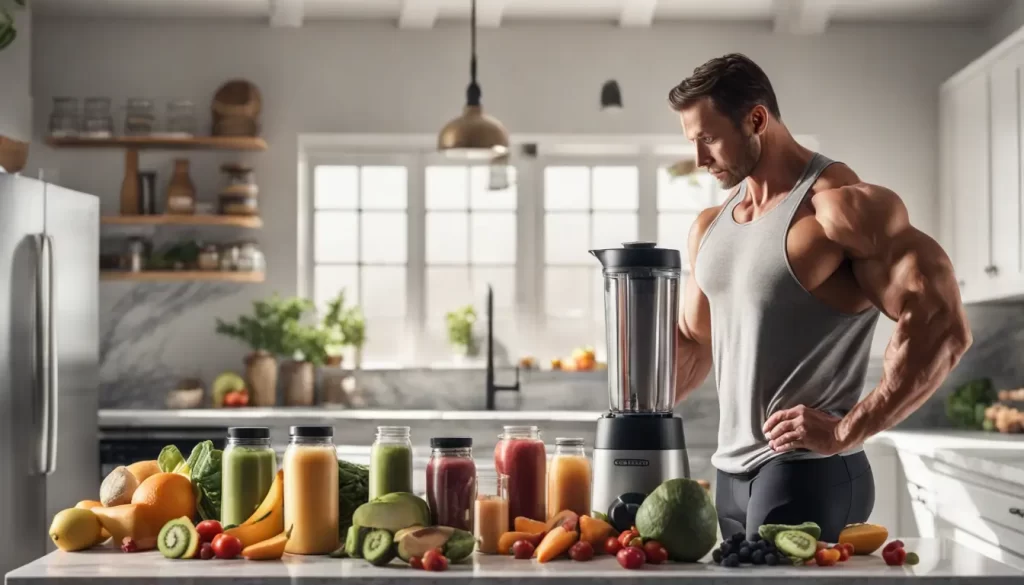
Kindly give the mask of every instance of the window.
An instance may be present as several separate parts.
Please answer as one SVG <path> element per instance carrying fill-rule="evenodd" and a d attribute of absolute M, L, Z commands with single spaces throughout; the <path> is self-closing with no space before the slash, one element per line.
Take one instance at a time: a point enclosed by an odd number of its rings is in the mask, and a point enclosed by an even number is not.
<path fill-rule="evenodd" d="M 567 355 L 576 347 L 591 345 L 599 348 L 604 345 L 604 318 L 603 281 L 599 264 L 588 250 L 619 246 L 624 242 L 638 240 L 639 168 L 635 165 L 597 166 L 550 165 L 544 168 L 543 179 L 544 219 L 544 306 L 546 345 Z"/>
<path fill-rule="evenodd" d="M 405 166 L 385 165 L 322 165 L 314 167 L 314 188 L 313 248 L 314 260 L 313 293 L 316 306 L 322 310 L 328 301 L 344 289 L 347 303 L 358 303 L 364 311 L 367 324 L 367 342 L 363 350 L 364 360 L 395 359 L 396 340 L 403 339 L 407 321 L 407 296 L 408 170 Z"/>

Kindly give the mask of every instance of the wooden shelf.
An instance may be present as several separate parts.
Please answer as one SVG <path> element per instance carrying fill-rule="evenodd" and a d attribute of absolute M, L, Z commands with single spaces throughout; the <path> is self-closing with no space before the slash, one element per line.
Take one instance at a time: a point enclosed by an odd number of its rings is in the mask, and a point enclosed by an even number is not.
<path fill-rule="evenodd" d="M 140 272 L 118 271 L 100 271 L 100 279 L 106 281 L 160 282 L 193 281 L 210 281 L 248 283 L 255 283 L 264 282 L 265 274 L 261 272 L 209 271 L 144 271 Z"/>
<path fill-rule="evenodd" d="M 184 137 L 161 136 L 117 136 L 108 138 L 68 137 L 47 137 L 47 145 L 59 148 L 78 148 L 83 147 L 145 149 L 180 149 L 258 151 L 267 150 L 268 146 L 265 140 L 259 137 L 203 136 Z"/>
<path fill-rule="evenodd" d="M 163 215 L 133 215 L 101 216 L 101 223 L 105 225 L 128 225 L 132 226 L 167 225 L 206 226 L 229 226 L 254 229 L 263 227 L 262 219 L 257 216 L 239 216 L 206 214 L 186 215 L 165 214 Z"/>

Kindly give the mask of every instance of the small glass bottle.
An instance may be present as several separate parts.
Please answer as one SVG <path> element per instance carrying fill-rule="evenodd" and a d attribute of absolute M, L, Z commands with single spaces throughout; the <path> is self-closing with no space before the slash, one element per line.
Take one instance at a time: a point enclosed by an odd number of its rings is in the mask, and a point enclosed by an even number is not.
<path fill-rule="evenodd" d="M 327 554 L 337 549 L 339 541 L 339 502 L 337 450 L 333 441 L 333 426 L 293 426 L 290 430 L 290 441 L 284 456 L 284 526 L 292 531 L 285 548 L 289 554 L 318 555 Z"/>
<path fill-rule="evenodd" d="M 230 427 L 228 431 L 227 443 L 222 456 L 222 504 L 220 521 L 224 525 L 240 525 L 247 520 L 263 501 L 269 492 L 277 471 L 277 456 L 271 445 L 269 427 Z"/>
<path fill-rule="evenodd" d="M 373 499 L 389 493 L 404 492 L 412 493 L 412 447 L 410 437 L 410 426 L 378 426 L 375 440 L 371 448 L 371 457 L 369 475 L 369 499 Z"/>
<path fill-rule="evenodd" d="M 592 477 L 591 464 L 586 456 L 583 438 L 556 438 L 556 450 L 549 464 L 547 491 L 547 515 L 549 519 L 564 510 L 570 510 L 579 515 L 591 514 L 591 489 Z"/>
<path fill-rule="evenodd" d="M 547 520 L 545 500 L 546 488 L 546 470 L 547 464 L 546 449 L 537 426 L 505 426 L 503 431 L 495 448 L 495 468 L 498 473 L 508 476 L 509 507 L 509 525 L 514 526 L 515 517 L 523 517 L 543 522 Z"/>
<path fill-rule="evenodd" d="M 477 470 L 472 455 L 472 439 L 467 437 L 431 438 L 431 454 L 426 471 L 426 491 L 432 524 L 472 531 L 474 524 L 474 502 L 476 495 L 476 480 Z"/>

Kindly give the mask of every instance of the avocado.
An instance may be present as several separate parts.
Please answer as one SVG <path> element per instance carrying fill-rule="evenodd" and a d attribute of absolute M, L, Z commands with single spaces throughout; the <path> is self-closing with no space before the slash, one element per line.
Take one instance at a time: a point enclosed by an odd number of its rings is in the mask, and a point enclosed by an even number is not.
<path fill-rule="evenodd" d="M 387 530 L 394 533 L 413 526 L 424 526 L 429 525 L 429 513 L 423 500 L 411 494 L 404 496 L 385 499 L 386 496 L 359 506 L 353 515 L 353 524 L 363 527 Z"/>
<path fill-rule="evenodd" d="M 397 533 L 395 537 L 398 555 L 403 561 L 408 562 L 411 557 L 421 557 L 428 551 L 434 548 L 442 549 L 449 540 L 454 532 L 454 528 L 442 526 L 435 526 L 423 528 L 402 530 Z"/>
<path fill-rule="evenodd" d="M 445 545 L 444 554 L 452 563 L 457 563 L 471 556 L 476 548 L 477 542 L 477 538 L 471 533 L 464 530 L 456 529 Z"/>

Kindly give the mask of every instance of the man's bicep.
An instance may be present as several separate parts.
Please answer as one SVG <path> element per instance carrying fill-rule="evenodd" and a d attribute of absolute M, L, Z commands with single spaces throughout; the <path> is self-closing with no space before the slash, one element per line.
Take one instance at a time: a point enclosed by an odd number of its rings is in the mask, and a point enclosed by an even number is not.
<path fill-rule="evenodd" d="M 685 280 L 683 295 L 683 307 L 680 316 L 680 329 L 684 337 L 702 344 L 710 344 L 711 336 L 711 322 L 709 301 L 697 283 L 692 271 Z"/>

